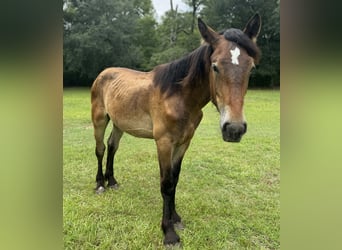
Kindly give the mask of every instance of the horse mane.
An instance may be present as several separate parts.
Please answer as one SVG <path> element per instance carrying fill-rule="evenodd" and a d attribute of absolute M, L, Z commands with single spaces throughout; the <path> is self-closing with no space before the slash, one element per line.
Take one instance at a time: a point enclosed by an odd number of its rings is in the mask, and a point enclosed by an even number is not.
<path fill-rule="evenodd" d="M 261 53 L 260 50 L 254 42 L 242 31 L 238 29 L 230 28 L 232 29 L 228 29 L 225 31 L 219 33 L 224 36 L 226 40 L 227 40 L 235 43 L 241 47 L 246 50 L 247 54 L 255 60 L 255 63 L 258 63 L 260 58 Z"/>
<path fill-rule="evenodd" d="M 160 87 L 162 93 L 167 92 L 171 95 L 181 89 L 182 85 L 192 84 L 194 85 L 201 82 L 208 74 L 209 69 L 210 65 L 210 57 L 213 51 L 211 46 L 207 44 L 201 46 L 192 52 L 185 56 L 169 63 L 160 65 L 155 67 L 154 70 L 155 74 L 154 75 L 153 84 Z"/>

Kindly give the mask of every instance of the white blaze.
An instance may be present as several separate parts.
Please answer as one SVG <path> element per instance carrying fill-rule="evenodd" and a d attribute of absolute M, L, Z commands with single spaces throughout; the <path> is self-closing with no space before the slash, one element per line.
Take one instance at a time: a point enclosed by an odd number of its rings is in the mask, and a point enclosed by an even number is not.
<path fill-rule="evenodd" d="M 231 119 L 230 114 L 230 110 L 229 106 L 225 105 L 227 106 L 222 107 L 220 110 L 220 125 L 221 129 L 222 129 L 225 123 L 230 122 Z"/>
<path fill-rule="evenodd" d="M 240 54 L 240 50 L 237 46 L 234 50 L 230 50 L 231 54 L 231 59 L 233 64 L 239 65 L 239 63 L 238 58 Z"/>

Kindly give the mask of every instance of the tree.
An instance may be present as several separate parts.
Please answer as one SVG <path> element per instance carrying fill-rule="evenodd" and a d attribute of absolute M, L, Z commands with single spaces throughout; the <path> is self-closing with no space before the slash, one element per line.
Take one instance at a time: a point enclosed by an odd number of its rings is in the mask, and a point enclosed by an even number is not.
<path fill-rule="evenodd" d="M 156 49 L 155 52 L 151 58 L 150 65 L 153 66 L 171 61 L 183 56 L 198 47 L 200 43 L 200 37 L 198 33 L 191 33 L 191 17 L 189 13 L 182 13 L 178 12 L 177 6 L 174 8 L 171 0 L 170 1 L 170 10 L 165 13 L 162 19 L 162 23 L 157 27 L 157 32 L 159 39 L 159 45 Z"/>
<path fill-rule="evenodd" d="M 193 32 L 194 34 L 194 30 L 196 25 L 197 16 L 199 12 L 200 8 L 205 2 L 205 0 L 183 0 L 184 2 L 192 8 L 192 15 L 191 30 L 190 28 L 192 34 Z"/>
<path fill-rule="evenodd" d="M 153 42 L 156 22 L 152 16 L 152 5 L 150 0 L 90 0 L 86 1 L 78 0 L 64 0 L 64 49 L 63 53 L 64 65 L 64 85 L 90 85 L 100 71 L 107 67 L 114 66 L 118 66 L 142 69 L 147 62 L 146 58 L 152 56 L 152 49 L 155 43 Z"/>

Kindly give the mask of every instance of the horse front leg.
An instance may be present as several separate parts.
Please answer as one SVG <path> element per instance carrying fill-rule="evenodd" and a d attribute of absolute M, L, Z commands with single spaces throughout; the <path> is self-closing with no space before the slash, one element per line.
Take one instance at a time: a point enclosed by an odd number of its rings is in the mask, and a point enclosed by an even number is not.
<path fill-rule="evenodd" d="M 182 163 L 183 155 L 175 160 L 171 170 L 174 181 L 175 187 L 175 191 L 176 193 L 176 188 L 177 186 Z M 177 229 L 182 230 L 180 229 L 184 229 L 184 225 L 182 223 L 180 215 L 176 212 L 176 207 L 174 206 L 172 211 L 171 218 L 172 222 L 176 228 Z"/>
<path fill-rule="evenodd" d="M 164 235 L 164 243 L 165 245 L 178 243 L 180 240 L 179 236 L 175 232 L 173 223 L 172 218 L 173 211 L 175 210 L 175 192 L 176 186 L 175 179 L 172 172 L 172 150 L 173 145 L 168 139 L 162 139 L 157 141 L 158 158 L 159 162 L 160 170 L 160 187 L 161 193 L 163 200 L 163 213 L 162 218 L 161 225 Z"/>
<path fill-rule="evenodd" d="M 172 144 L 170 139 L 157 140 L 158 155 L 160 170 L 160 183 L 161 193 L 163 200 L 163 213 L 161 225 L 162 229 L 164 233 L 164 244 L 167 245 L 171 244 L 172 245 L 176 244 L 181 241 L 175 230 L 173 224 L 177 224 L 180 229 L 181 218 L 176 211 L 175 206 L 175 199 L 176 187 L 178 182 L 183 156 L 189 144 L 184 145 L 180 147 Z"/>

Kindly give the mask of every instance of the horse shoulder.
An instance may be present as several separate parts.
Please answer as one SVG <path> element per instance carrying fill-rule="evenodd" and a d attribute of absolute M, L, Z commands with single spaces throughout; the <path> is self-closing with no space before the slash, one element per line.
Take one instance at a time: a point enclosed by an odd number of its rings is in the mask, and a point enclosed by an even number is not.
<path fill-rule="evenodd" d="M 202 118 L 202 110 L 193 110 L 186 106 L 185 100 L 180 96 L 172 96 L 158 103 L 154 112 L 154 135 L 155 139 L 157 139 L 164 136 L 171 137 L 173 141 L 181 144 L 191 139 Z"/>

